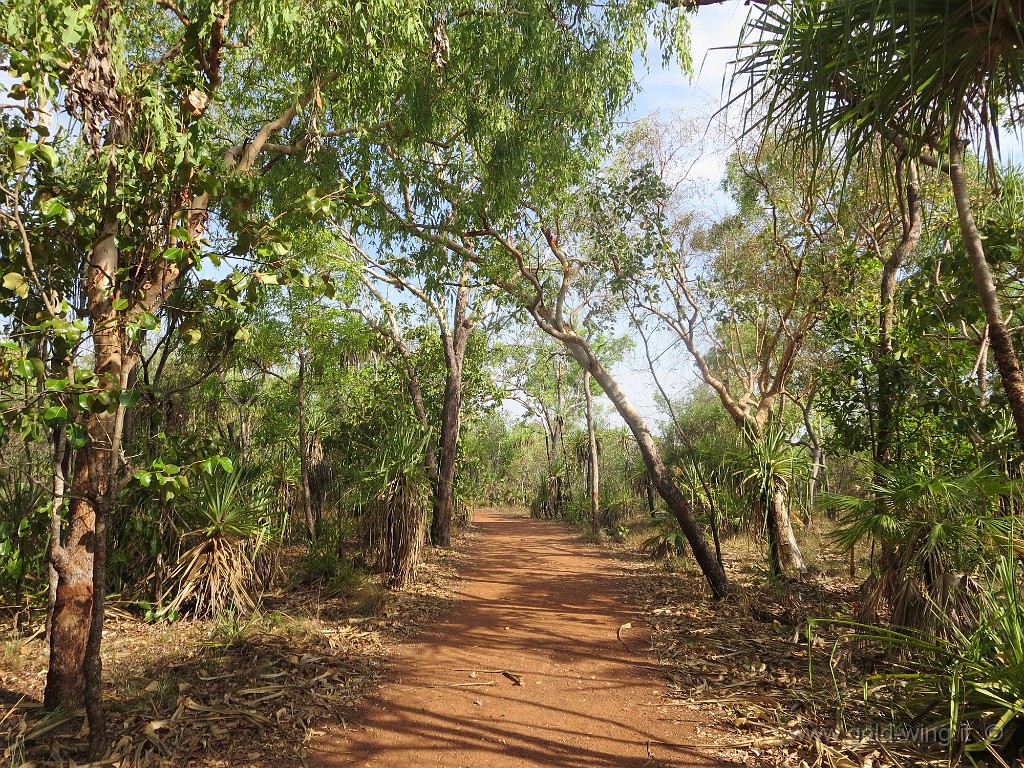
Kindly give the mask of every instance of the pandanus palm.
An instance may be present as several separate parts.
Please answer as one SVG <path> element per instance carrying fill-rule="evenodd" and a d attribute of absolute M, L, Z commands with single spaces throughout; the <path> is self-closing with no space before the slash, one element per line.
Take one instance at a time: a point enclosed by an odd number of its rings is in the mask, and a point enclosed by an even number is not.
<path fill-rule="evenodd" d="M 424 540 L 429 484 L 424 467 L 424 457 L 429 437 L 417 422 L 395 428 L 387 439 L 374 446 L 367 446 L 365 454 L 369 460 L 366 466 L 355 468 L 350 479 L 350 502 L 363 510 L 364 537 L 376 566 L 389 586 L 402 587 L 410 580 Z"/>
<path fill-rule="evenodd" d="M 976 140 L 993 175 L 999 125 L 1018 126 L 1024 110 L 1024 4 L 1019 0 L 798 0 L 793 3 L 765 3 L 753 12 L 744 33 L 734 84 L 738 84 L 737 100 L 756 108 L 752 129 L 785 124 L 798 141 L 812 147 L 819 157 L 835 153 L 850 159 L 879 135 L 901 153 L 916 157 L 948 174 L 957 207 L 959 227 L 988 325 L 990 341 L 1022 447 L 1024 443 L 1024 376 L 1010 337 L 969 198 L 964 152 L 969 141 Z"/>
<path fill-rule="evenodd" d="M 235 469 L 232 473 L 219 472 L 202 477 L 191 503 L 183 505 L 179 515 L 179 524 L 183 529 L 181 540 L 185 547 L 169 577 L 172 596 L 168 607 L 170 613 L 186 612 L 196 616 L 215 616 L 226 611 L 248 614 L 256 609 L 264 582 L 258 558 L 272 538 L 272 528 L 269 515 L 270 501 L 265 487 L 255 478 L 252 470 Z"/>
<path fill-rule="evenodd" d="M 788 505 L 790 489 L 797 477 L 804 474 L 807 468 L 807 456 L 789 441 L 783 430 L 776 425 L 769 425 L 760 435 L 748 428 L 744 435 L 746 450 L 735 458 L 736 467 L 734 476 L 740 485 L 750 491 L 756 500 L 756 506 L 763 510 L 770 568 L 773 575 L 778 576 L 788 569 L 802 575 L 808 571 L 794 534 Z"/>

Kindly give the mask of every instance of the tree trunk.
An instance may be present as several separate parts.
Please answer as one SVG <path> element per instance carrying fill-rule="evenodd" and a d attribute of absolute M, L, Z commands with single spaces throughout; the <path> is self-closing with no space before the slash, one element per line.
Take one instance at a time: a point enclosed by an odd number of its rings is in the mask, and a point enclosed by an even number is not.
<path fill-rule="evenodd" d="M 299 352 L 299 366 L 296 392 L 298 409 L 298 443 L 300 466 L 301 502 L 310 543 L 315 542 L 317 537 L 316 522 L 313 515 L 309 466 L 309 455 L 308 436 L 306 426 L 306 396 L 305 379 L 307 363 L 305 349 Z"/>
<path fill-rule="evenodd" d="M 85 704 L 85 655 L 92 612 L 93 592 L 93 563 L 95 512 L 89 500 L 89 468 L 94 447 L 89 442 L 76 453 L 67 535 L 64 541 L 51 542 L 50 561 L 58 576 L 51 622 L 49 663 L 44 694 L 44 707 L 50 709 L 61 707 L 71 710 L 80 710 Z"/>
<path fill-rule="evenodd" d="M 551 475 L 549 479 L 548 504 L 549 504 L 548 514 L 548 518 L 558 519 L 562 517 L 563 511 L 562 505 L 563 503 L 562 478 L 557 475 Z"/>
<path fill-rule="evenodd" d="M 876 441 L 874 458 L 877 465 L 885 467 L 891 465 L 895 428 L 895 405 L 898 395 L 891 358 L 893 347 L 892 331 L 895 319 L 895 296 L 898 271 L 913 252 L 921 236 L 922 216 L 917 166 L 913 161 L 908 161 L 903 218 L 903 233 L 901 239 L 884 263 L 880 289 L 879 334 L 876 364 L 878 369 L 877 416 Z"/>
<path fill-rule="evenodd" d="M 807 568 L 797 543 L 788 509 L 785 489 L 776 484 L 768 501 L 767 516 L 767 526 L 769 541 L 769 557 L 772 574 L 777 576 L 787 572 L 794 572 L 802 576 L 807 573 Z"/>
<path fill-rule="evenodd" d="M 564 342 L 568 350 L 584 369 L 589 371 L 608 397 L 634 436 L 654 486 L 678 522 L 692 549 L 694 556 L 716 599 L 725 596 L 729 589 L 729 583 L 723 567 L 718 561 L 695 517 L 692 507 L 676 485 L 662 458 L 660 451 L 645 421 L 613 377 L 589 351 L 577 343 Z"/>
<path fill-rule="evenodd" d="M 114 412 L 107 410 L 91 413 L 87 420 L 87 442 L 76 454 L 66 541 L 51 541 L 50 559 L 58 575 L 50 641 L 50 657 L 44 696 L 44 707 L 77 710 L 85 705 L 89 719 L 91 755 L 101 749 L 105 733 L 100 696 L 101 661 L 100 652 L 105 592 L 106 518 L 116 486 L 115 477 L 122 436 L 123 407 L 116 406 Z M 118 268 L 117 221 L 111 216 L 104 223 L 91 253 L 86 291 L 99 387 L 116 403 L 118 392 L 125 384 L 132 362 L 125 360 L 123 332 L 113 306 L 115 277 Z"/>
<path fill-rule="evenodd" d="M 564 479 L 563 484 L 567 489 L 571 500 L 572 480 L 570 473 L 570 463 L 565 444 L 565 397 L 563 387 L 563 380 L 565 373 L 562 367 L 560 358 L 556 358 L 556 394 L 555 427 L 557 438 L 557 445 L 556 449 L 561 455 L 561 464 Z"/>
<path fill-rule="evenodd" d="M 594 407 L 591 386 L 591 374 L 584 370 L 584 387 L 586 399 L 586 410 L 589 450 L 589 464 L 588 481 L 591 506 L 591 519 L 592 533 L 596 536 L 600 531 L 600 525 L 599 458 L 594 415 Z"/>
<path fill-rule="evenodd" d="M 431 541 L 435 546 L 446 547 L 451 545 L 452 512 L 454 496 L 454 487 L 460 429 L 463 364 L 466 350 L 473 323 L 467 312 L 469 293 L 469 262 L 464 262 L 456 297 L 451 334 L 442 321 L 440 330 L 444 347 L 447 372 L 441 419 L 437 481 L 435 488 L 433 514 L 430 533 Z"/>
<path fill-rule="evenodd" d="M 51 465 L 53 474 L 50 528 L 50 541 L 61 541 L 66 485 L 66 469 L 69 452 L 66 426 L 60 426 L 53 431 L 54 448 Z M 46 635 L 49 639 L 52 635 L 53 617 L 56 603 L 59 575 L 51 558 L 48 563 L 48 606 L 46 624 Z"/>
<path fill-rule="evenodd" d="M 441 423 L 437 480 L 435 491 L 435 501 L 431 526 L 431 541 L 435 546 L 446 547 L 451 545 L 452 512 L 454 497 L 454 485 L 460 424 L 462 374 L 460 358 L 458 365 L 449 366 L 444 393 Z"/>
<path fill-rule="evenodd" d="M 811 452 L 811 467 L 810 476 L 808 484 L 808 508 L 805 525 L 810 525 L 812 521 L 811 513 L 814 509 L 816 505 L 817 495 L 817 488 L 822 469 L 825 469 L 825 454 L 823 449 L 820 444 L 815 444 Z"/>
<path fill-rule="evenodd" d="M 987 320 L 990 343 L 1014 422 L 1019 442 L 1024 449 L 1024 376 L 1010 336 L 1007 329 L 995 283 L 985 255 L 983 241 L 971 211 L 966 174 L 963 166 L 962 143 L 954 137 L 950 141 L 949 175 L 957 209 L 960 228 L 975 285 Z"/>

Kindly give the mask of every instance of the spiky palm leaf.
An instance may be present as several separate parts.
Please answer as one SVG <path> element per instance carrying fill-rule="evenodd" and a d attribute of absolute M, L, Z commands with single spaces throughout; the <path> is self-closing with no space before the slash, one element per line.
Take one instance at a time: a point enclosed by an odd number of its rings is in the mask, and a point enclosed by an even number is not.
<path fill-rule="evenodd" d="M 408 424 L 395 429 L 384 443 L 367 450 L 368 455 L 377 454 L 374 463 L 350 477 L 349 501 L 364 510 L 364 536 L 371 554 L 386 583 L 399 588 L 408 582 L 418 559 L 424 536 L 429 484 L 424 472 L 424 457 L 429 436 L 419 425 Z"/>
<path fill-rule="evenodd" d="M 865 695 L 888 695 L 909 724 L 913 723 L 916 730 L 949 733 L 950 764 L 959 763 L 962 752 L 996 756 L 994 764 L 1005 765 L 1019 761 L 1020 738 L 1024 728 L 1024 605 L 1021 601 L 1020 582 L 1013 556 L 997 556 L 992 567 L 986 569 L 987 587 L 979 591 L 977 617 L 968 628 L 961 627 L 955 617 L 947 616 L 942 635 L 903 628 L 884 628 L 849 622 L 834 622 L 853 630 L 843 641 L 866 640 L 878 643 L 895 652 L 882 662 L 883 669 L 865 680 Z"/>
<path fill-rule="evenodd" d="M 189 546 L 179 556 L 168 580 L 172 597 L 169 604 L 170 610 L 199 617 L 214 616 L 230 610 L 242 615 L 251 613 L 256 607 L 262 583 L 257 561 L 271 534 L 269 515 L 270 500 L 265 488 L 246 472 L 238 469 L 230 474 L 219 473 L 201 478 L 192 504 L 186 506 L 180 513 L 180 522 L 185 529 L 180 540 Z"/>
<path fill-rule="evenodd" d="M 825 494 L 819 499 L 822 506 L 839 512 L 839 524 L 832 536 L 843 548 L 850 550 L 868 537 L 881 544 L 882 555 L 875 574 L 867 581 L 862 617 L 873 618 L 883 600 L 889 603 L 892 621 L 907 626 L 935 629 L 937 623 L 956 616 L 962 624 L 974 621 L 970 576 L 984 566 L 994 546 L 1021 546 L 1012 531 L 1014 517 L 1000 515 L 999 501 L 1010 499 L 1018 492 L 1017 485 L 989 465 L 958 475 L 935 472 L 924 467 L 902 468 L 877 467 L 866 497 Z"/>
<path fill-rule="evenodd" d="M 745 451 L 734 456 L 732 462 L 735 468 L 732 474 L 740 485 L 749 489 L 762 499 L 767 498 L 778 488 L 789 489 L 795 482 L 797 477 L 808 469 L 807 455 L 797 446 L 790 443 L 785 432 L 777 425 L 769 425 L 760 436 L 748 428 L 745 432 Z"/>
<path fill-rule="evenodd" d="M 1000 123 L 1020 124 L 1024 78 L 1024 30 L 1021 4 L 1013 0 L 910 0 L 896 3 L 889 0 L 799 0 L 793 3 L 764 3 L 755 7 L 745 28 L 734 80 L 736 99 L 756 108 L 758 127 L 790 125 L 802 143 L 825 152 L 833 139 L 843 132 L 847 157 L 852 157 L 881 130 L 896 137 L 914 151 L 937 146 L 951 133 L 968 138 L 981 134 L 989 148 Z"/>

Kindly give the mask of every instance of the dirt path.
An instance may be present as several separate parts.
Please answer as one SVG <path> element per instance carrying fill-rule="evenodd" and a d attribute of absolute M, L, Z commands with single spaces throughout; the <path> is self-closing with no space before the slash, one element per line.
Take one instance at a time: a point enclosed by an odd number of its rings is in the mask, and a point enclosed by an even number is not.
<path fill-rule="evenodd" d="M 394 662 L 395 677 L 368 700 L 346 732 L 340 729 L 315 740 L 309 755 L 309 765 L 325 768 L 353 765 L 461 768 L 643 766 L 713 766 L 717 763 L 680 744 L 698 742 L 685 709 L 665 705 L 664 687 L 652 665 L 657 662 L 644 651 L 649 645 L 647 633 L 635 628 L 618 628 L 636 617 L 623 598 L 624 581 L 608 554 L 580 545 L 555 525 L 487 510 L 476 514 L 477 533 L 454 610 L 433 629 L 401 648 Z M 521 677 L 521 687 L 499 673 L 503 669 Z"/>

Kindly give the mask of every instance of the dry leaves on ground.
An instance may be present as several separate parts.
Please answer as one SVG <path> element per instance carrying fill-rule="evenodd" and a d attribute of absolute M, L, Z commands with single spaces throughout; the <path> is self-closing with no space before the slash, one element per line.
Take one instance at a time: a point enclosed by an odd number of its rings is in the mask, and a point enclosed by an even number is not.
<path fill-rule="evenodd" d="M 673 703 L 711 716 L 718 734 L 706 734 L 706 746 L 724 758 L 747 766 L 801 768 L 895 768 L 908 765 L 945 765 L 941 756 L 920 754 L 892 740 L 898 729 L 889 724 L 884 713 L 865 705 L 860 681 L 869 650 L 838 641 L 844 630 L 828 625 L 817 625 L 810 640 L 806 632 L 808 619 L 850 616 L 857 587 L 840 579 L 820 577 L 810 581 L 764 585 L 736 572 L 729 575 L 741 586 L 731 598 L 716 604 L 706 598 L 699 573 L 674 573 L 648 561 L 634 560 L 627 566 L 632 573 L 635 596 L 652 626 L 652 639 L 670 686 Z"/>
<path fill-rule="evenodd" d="M 106 759 L 96 765 L 138 768 L 218 767 L 251 768 L 302 764 L 305 745 L 321 725 L 343 724 L 359 698 L 382 677 L 392 644 L 429 622 L 447 604 L 461 554 L 444 551 L 417 569 L 418 583 L 403 591 L 386 593 L 371 586 L 362 601 L 324 600 L 313 592 L 280 594 L 266 598 L 261 615 L 243 622 L 180 622 L 170 625 L 147 625 L 122 613 L 108 621 L 105 633 L 104 662 L 110 748 Z M 42 714 L 39 707 L 45 670 L 45 643 L 37 639 L 18 645 L 16 653 L 23 657 L 17 671 L 0 668 L 0 738 L 4 764 L 19 766 L 72 766 L 83 753 L 87 732 L 82 715 Z M 372 615 L 352 616 L 353 610 L 365 612 L 370 606 Z"/>

